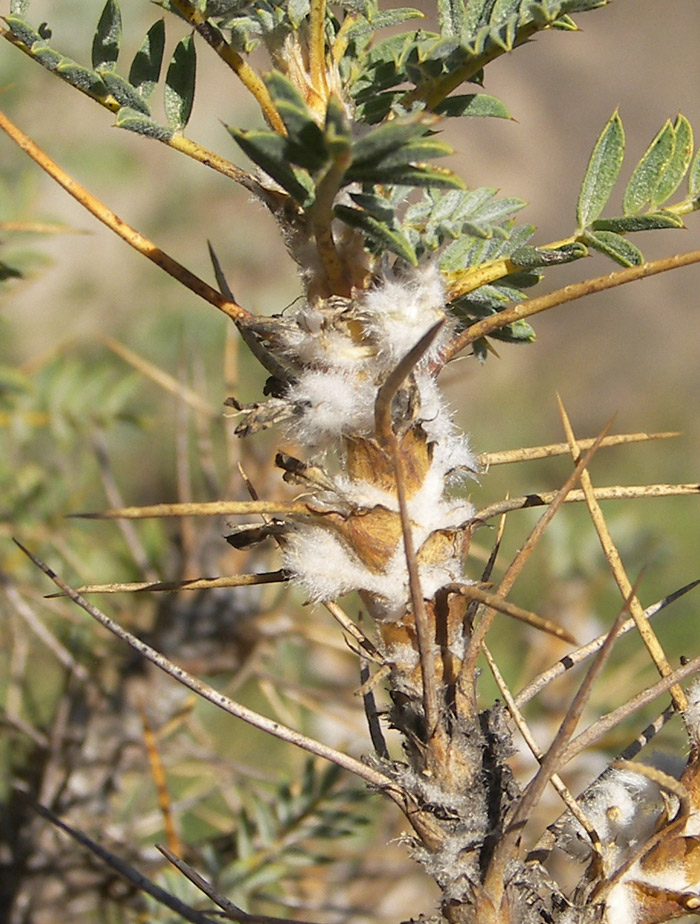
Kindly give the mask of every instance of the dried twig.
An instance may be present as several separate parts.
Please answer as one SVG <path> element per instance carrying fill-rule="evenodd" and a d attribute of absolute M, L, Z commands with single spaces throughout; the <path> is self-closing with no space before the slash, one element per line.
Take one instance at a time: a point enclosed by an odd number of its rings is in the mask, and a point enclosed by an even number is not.
<path fill-rule="evenodd" d="M 549 668 L 532 679 L 515 697 L 516 704 L 521 708 L 555 679 L 599 650 L 608 634 L 604 633 L 574 651 L 567 654 Z M 650 619 L 669 605 L 700 584 L 700 578 L 688 584 L 646 608 L 645 613 L 646 618 Z M 624 635 L 636 626 L 634 619 L 630 618 L 621 625 L 618 637 Z"/>
<path fill-rule="evenodd" d="M 592 445 L 559 491 L 554 494 L 546 512 L 542 515 L 507 569 L 496 592 L 496 596 L 504 598 L 508 594 L 528 558 L 556 513 L 564 502 L 579 478 L 582 470 L 596 451 L 600 443 L 604 439 L 611 423 L 607 425 Z M 472 633 L 461 669 L 461 677 L 465 679 L 477 677 L 477 661 L 482 644 L 491 626 L 496 611 L 489 608 L 484 614 Z"/>
<path fill-rule="evenodd" d="M 295 501 L 215 501 L 213 502 L 204 502 L 161 504 L 140 507 L 134 506 L 110 509 L 99 512 L 83 512 L 68 515 L 73 518 L 92 519 L 116 519 L 120 518 L 133 519 L 176 517 L 268 514 L 291 515 L 308 515 L 310 511 L 306 503 Z"/>
<path fill-rule="evenodd" d="M 149 895 L 161 904 L 173 911 L 192 924 L 220 924 L 216 920 L 192 908 L 154 883 L 119 857 L 91 839 L 84 833 L 72 827 L 60 819 L 44 805 L 31 803 L 32 807 L 36 812 L 90 851 L 137 889 Z"/>
<path fill-rule="evenodd" d="M 567 454 L 570 452 L 568 443 L 562 442 L 532 447 L 525 447 L 517 449 L 482 453 L 476 456 L 480 466 L 486 469 L 498 465 L 549 458 Z M 600 444 L 600 448 L 604 448 L 631 443 L 671 438 L 681 436 L 680 432 L 670 432 L 619 434 L 606 437 Z M 577 440 L 579 449 L 588 449 L 594 443 L 594 437 Z"/>
<path fill-rule="evenodd" d="M 628 578 L 618 551 L 613 541 L 598 502 L 595 497 L 590 475 L 585 468 L 581 474 L 581 484 L 593 523 L 600 540 L 603 550 L 621 594 L 626 601 L 631 615 L 635 622 L 640 635 L 661 676 L 667 676 L 672 670 L 661 645 L 649 622 L 639 601 L 632 591 L 632 585 Z M 571 424 L 560 397 L 557 396 L 560 413 L 574 462 L 578 462 L 580 456 L 579 449 Z M 673 686 L 670 691 L 678 711 L 683 712 L 687 706 L 687 700 L 683 691 L 679 686 Z"/>
<path fill-rule="evenodd" d="M 695 483 L 679 484 L 659 484 L 624 486 L 607 486 L 594 488 L 594 497 L 599 501 L 680 496 L 700 494 L 700 483 Z M 477 512 L 472 522 L 476 524 L 515 510 L 548 505 L 552 503 L 559 492 L 549 491 L 505 499 L 490 505 Z M 563 503 L 577 503 L 585 501 L 585 492 L 581 489 L 573 489 L 565 499 Z"/>

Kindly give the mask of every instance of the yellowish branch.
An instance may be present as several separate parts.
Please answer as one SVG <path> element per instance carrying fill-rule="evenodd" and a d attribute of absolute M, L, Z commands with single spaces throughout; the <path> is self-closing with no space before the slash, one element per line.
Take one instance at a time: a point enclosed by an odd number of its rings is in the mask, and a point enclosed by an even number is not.
<path fill-rule="evenodd" d="M 285 573 L 281 571 L 271 572 L 234 575 L 215 578 L 203 578 L 180 581 L 162 582 L 132 582 L 86 585 L 77 588 L 76 592 L 82 594 L 103 594 L 145 592 L 165 592 L 202 590 L 285 582 L 286 578 Z M 63 596 L 63 594 L 53 594 L 49 596 Z"/>
<path fill-rule="evenodd" d="M 309 34 L 309 67 L 311 82 L 315 91 L 321 99 L 326 100 L 328 96 L 328 91 L 325 56 L 325 26 L 326 4 L 325 0 L 311 0 L 309 19 L 310 25 Z"/>

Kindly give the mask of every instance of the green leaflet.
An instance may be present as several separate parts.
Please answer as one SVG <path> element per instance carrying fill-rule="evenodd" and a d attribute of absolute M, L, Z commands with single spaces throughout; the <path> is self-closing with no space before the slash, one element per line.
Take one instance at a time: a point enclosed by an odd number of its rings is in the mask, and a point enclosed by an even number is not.
<path fill-rule="evenodd" d="M 585 232 L 584 239 L 587 246 L 609 257 L 617 263 L 624 267 L 640 265 L 643 261 L 643 256 L 640 250 L 626 238 L 612 231 L 601 230 L 596 232 L 590 231 Z"/>
<path fill-rule="evenodd" d="M 624 155 L 625 139 L 623 127 L 618 113 L 616 110 L 597 140 L 588 163 L 577 204 L 577 221 L 579 229 L 583 229 L 598 217 L 607 202 L 618 177 Z"/>
<path fill-rule="evenodd" d="M 287 131 L 288 158 L 294 163 L 312 171 L 318 171 L 327 164 L 329 158 L 326 150 L 324 135 L 312 116 L 305 102 L 293 84 L 283 74 L 274 71 L 266 79 L 266 83 Z"/>
<path fill-rule="evenodd" d="M 19 16 L 14 13 L 6 17 L 5 21 L 11 32 L 14 38 L 23 43 L 27 48 L 31 49 L 35 42 L 42 42 L 42 38 L 41 34 Z"/>
<path fill-rule="evenodd" d="M 656 208 L 666 203 L 679 186 L 689 167 L 693 152 L 693 134 L 691 125 L 683 115 L 679 114 L 673 124 L 674 144 L 673 151 L 658 181 L 655 189 L 651 197 L 651 207 Z"/>
<path fill-rule="evenodd" d="M 412 19 L 425 19 L 425 13 L 420 10 L 412 8 L 396 8 L 377 12 L 371 15 L 359 19 L 347 29 L 346 36 L 353 39 L 366 35 L 371 35 L 380 29 L 403 24 L 403 23 Z"/>
<path fill-rule="evenodd" d="M 113 71 L 109 70 L 105 70 L 100 74 L 109 92 L 123 108 L 125 106 L 141 112 L 145 115 L 150 115 L 150 110 L 147 104 L 133 87 L 123 78 Z"/>
<path fill-rule="evenodd" d="M 688 192 L 690 197 L 695 197 L 700 195 L 700 148 L 694 158 L 691 165 L 688 176 Z"/>
<path fill-rule="evenodd" d="M 313 184 L 308 174 L 301 170 L 295 170 L 289 163 L 286 139 L 276 133 L 268 131 L 243 131 L 228 125 L 227 129 L 245 153 L 265 172 L 306 209 L 313 203 L 315 194 Z"/>
<path fill-rule="evenodd" d="M 599 219 L 591 224 L 591 229 L 595 231 L 611 231 L 619 233 L 624 233 L 671 228 L 683 228 L 684 224 L 681 218 L 672 212 L 659 211 L 657 212 L 648 212 L 641 215 L 631 215 L 608 219 Z"/>
<path fill-rule="evenodd" d="M 383 158 L 411 140 L 424 136 L 429 130 L 428 126 L 415 117 L 404 119 L 396 119 L 381 125 L 358 140 L 353 146 L 353 165 L 360 165 L 379 164 Z"/>
<path fill-rule="evenodd" d="M 129 71 L 129 82 L 137 91 L 143 99 L 149 99 L 154 91 L 160 77 L 165 43 L 165 23 L 162 19 L 155 22 L 148 31 L 141 45 L 134 58 Z"/>
<path fill-rule="evenodd" d="M 348 170 L 346 176 L 359 182 L 383 185 L 429 187 L 460 189 L 465 189 L 464 181 L 450 169 L 421 164 L 385 169 Z"/>
<path fill-rule="evenodd" d="M 55 72 L 70 84 L 98 98 L 104 98 L 108 93 L 107 87 L 100 75 L 95 72 L 85 68 L 69 58 L 62 56 L 56 67 Z"/>
<path fill-rule="evenodd" d="M 168 69 L 164 91 L 164 106 L 167 120 L 173 131 L 178 132 L 183 130 L 190 118 L 194 99 L 196 67 L 196 54 L 193 34 L 181 40 L 176 47 Z"/>
<path fill-rule="evenodd" d="M 92 66 L 96 69 L 113 69 L 116 64 L 120 50 L 122 31 L 121 14 L 117 0 L 107 0 L 99 20 L 92 44 Z"/>
<path fill-rule="evenodd" d="M 508 119 L 512 119 L 510 112 L 504 104 L 495 97 L 484 94 L 466 94 L 448 97 L 435 107 L 434 113 L 448 117 L 459 117 L 463 116 L 478 117 L 490 117 Z"/>
<path fill-rule="evenodd" d="M 536 247 L 528 246 L 519 247 L 511 253 L 510 258 L 513 263 L 526 269 L 540 268 L 572 262 L 588 255 L 587 248 L 578 241 L 555 249 L 540 249 Z"/>
<path fill-rule="evenodd" d="M 646 204 L 655 202 L 655 196 L 657 187 L 672 159 L 675 146 L 675 130 L 668 120 L 653 140 L 642 158 L 634 170 L 623 196 L 623 210 L 626 215 L 634 214 L 642 209 Z"/>
<path fill-rule="evenodd" d="M 416 266 L 418 262 L 415 251 L 410 243 L 402 233 L 391 229 L 385 221 L 379 221 L 366 211 L 339 204 L 333 209 L 337 217 L 350 226 L 361 231 L 369 243 L 378 247 L 380 252 L 387 250 L 396 254 L 410 264 Z"/>
<path fill-rule="evenodd" d="M 166 141 L 173 136 L 173 131 L 165 126 L 161 125 L 151 118 L 136 110 L 125 106 L 118 111 L 115 120 L 115 126 L 139 134 L 162 141 Z"/>

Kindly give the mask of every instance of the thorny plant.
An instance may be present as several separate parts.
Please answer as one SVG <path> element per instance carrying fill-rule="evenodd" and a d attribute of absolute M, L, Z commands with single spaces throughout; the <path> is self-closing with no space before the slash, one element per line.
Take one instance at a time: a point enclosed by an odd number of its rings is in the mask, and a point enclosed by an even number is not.
<path fill-rule="evenodd" d="M 69 599 L 167 674 L 219 708 L 354 775 L 400 807 L 412 831 L 403 840 L 441 890 L 439 918 L 452 922 L 662 922 L 700 908 L 700 687 L 680 685 L 700 668 L 698 657 L 673 670 L 649 619 L 692 585 L 644 609 L 626 572 L 600 509 L 601 499 L 698 493 L 697 484 L 595 488 L 587 469 L 601 447 L 652 438 L 644 434 L 577 439 L 562 405 L 566 443 L 478 457 L 455 425 L 437 381 L 446 364 L 464 350 L 485 361 L 492 339 L 523 343 L 534 339 L 528 317 L 586 295 L 700 261 L 699 250 L 648 263 L 629 236 L 636 231 L 683 227 L 683 217 L 700 207 L 700 166 L 689 122 L 681 115 L 660 128 L 624 190 L 622 215 L 603 216 L 625 154 L 622 120 L 614 113 L 593 148 L 578 200 L 576 229 L 565 239 L 542 245 L 531 244 L 535 228 L 514 222 L 523 203 L 485 188 L 470 189 L 452 172 L 431 162 L 451 152 L 439 135 L 444 120 L 471 116 L 508 117 L 504 104 L 478 91 L 487 65 L 544 29 L 574 30 L 571 15 L 601 7 L 606 0 L 440 0 L 437 30 L 381 31 L 423 16 L 413 9 L 382 10 L 371 0 L 326 5 L 324 0 L 249 3 L 236 0 L 163 0 L 158 4 L 190 25 L 193 33 L 178 43 L 164 79 L 164 123 L 150 108 L 164 53 L 164 20 L 154 23 L 125 76 L 118 71 L 122 19 L 116 0 L 107 0 L 92 42 L 92 66 L 81 65 L 56 50 L 48 24 L 30 25 L 27 0 L 12 0 L 3 35 L 11 44 L 115 114 L 117 125 L 173 148 L 241 184 L 268 208 L 298 269 L 304 293 L 282 315 L 257 317 L 235 301 L 212 250 L 218 290 L 198 278 L 96 200 L 1 114 L 2 129 L 67 191 L 131 245 L 231 319 L 248 348 L 269 374 L 263 401 L 248 406 L 231 397 L 242 438 L 275 426 L 283 442 L 274 462 L 297 494 L 286 500 L 248 500 L 113 508 L 95 516 L 125 520 L 156 517 L 259 516 L 262 522 L 236 526 L 227 539 L 240 550 L 273 539 L 279 564 L 274 572 L 188 581 L 190 590 L 274 582 L 294 584 L 336 618 L 363 667 L 361 691 L 374 753 L 360 761 L 234 701 L 148 645 L 87 601 L 88 593 L 171 588 L 170 584 L 70 586 L 31 553 L 27 552 Z M 568 629 L 510 602 L 511 589 L 556 512 L 569 501 L 586 503 L 621 597 L 619 612 L 606 633 L 578 648 Z M 647 730 L 576 799 L 559 775 L 575 757 L 643 706 L 668 691 L 673 700 L 651 731 L 678 711 L 688 733 L 689 757 L 679 778 L 631 760 L 653 732 Z M 195 44 L 208 45 L 260 105 L 264 128 L 227 130 L 255 167 L 249 173 L 184 135 L 195 95 Z M 496 463 L 569 453 L 573 472 L 557 493 L 504 499 L 478 511 L 466 497 L 464 485 Z M 661 678 L 658 682 L 575 734 L 600 672 L 621 634 L 638 631 Z M 574 646 L 515 696 L 488 647 L 497 612 Z M 522 710 L 559 676 L 582 661 L 590 665 L 546 749 L 539 748 Z M 190 921 L 212 921 L 42 806 L 37 811 L 78 840 L 141 891 Z M 579 260 L 591 251 L 602 252 L 624 268 L 538 297 L 526 296 L 549 268 Z M 511 510 L 543 506 L 537 525 L 497 581 L 492 578 L 505 520 Z M 164 855 L 231 920 L 259 921 L 216 890 L 177 854 L 172 841 Z M 469 549 L 474 535 L 498 520 L 496 543 L 477 582 Z M 550 785 L 563 801 L 561 816 L 537 837 L 537 808 Z M 522 738 L 540 765 L 530 779 L 513 772 L 514 740 Z M 480 694 L 480 665 L 487 663 L 504 701 L 488 705 Z M 568 855 L 578 874 L 561 877 L 550 861 L 555 846 Z M 354 591 L 367 616 L 356 622 L 337 601 Z M 400 736 L 403 753 L 392 756 L 382 726 L 384 717 Z M 389 694 L 388 716 L 381 716 L 374 697 L 383 683 Z M 269 70 L 256 69 L 260 48 L 267 53 Z"/>

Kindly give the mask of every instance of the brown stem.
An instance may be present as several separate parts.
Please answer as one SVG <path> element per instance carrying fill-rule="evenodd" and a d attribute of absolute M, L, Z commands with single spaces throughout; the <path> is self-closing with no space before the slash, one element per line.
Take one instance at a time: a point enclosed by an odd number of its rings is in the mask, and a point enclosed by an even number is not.
<path fill-rule="evenodd" d="M 52 178 L 85 208 L 132 247 L 153 262 L 183 285 L 237 322 L 243 322 L 252 319 L 253 315 L 241 306 L 226 299 L 218 292 L 159 248 L 151 241 L 124 221 L 63 170 L 40 148 L 0 111 L 0 128 Z"/>

